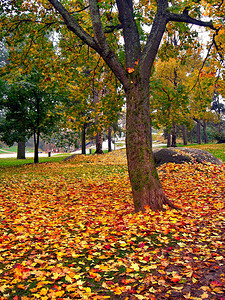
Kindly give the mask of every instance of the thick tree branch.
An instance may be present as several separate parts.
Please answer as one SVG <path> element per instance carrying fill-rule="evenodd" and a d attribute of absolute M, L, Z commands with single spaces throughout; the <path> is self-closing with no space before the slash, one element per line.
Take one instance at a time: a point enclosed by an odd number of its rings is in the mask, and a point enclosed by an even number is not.
<path fill-rule="evenodd" d="M 213 26 L 212 21 L 207 22 L 199 20 L 193 18 L 188 15 L 188 9 L 185 9 L 183 13 L 184 14 L 180 14 L 170 13 L 169 16 L 169 20 L 167 21 L 182 22 L 187 23 L 204 27 L 212 28 L 211 29 L 215 30 L 217 29 Z"/>
<path fill-rule="evenodd" d="M 135 66 L 135 62 L 140 58 L 141 52 L 140 39 L 138 30 L 137 25 L 134 19 L 133 9 L 133 5 L 132 0 L 116 0 L 117 5 L 119 13 L 119 20 L 121 23 L 123 31 L 124 41 L 125 45 L 126 61 L 126 68 L 130 68 Z"/>
<path fill-rule="evenodd" d="M 149 35 L 145 46 L 142 53 L 139 65 L 140 65 L 142 78 L 148 81 L 150 76 L 151 70 L 153 63 L 158 51 L 161 40 L 166 28 L 166 25 L 168 21 L 168 14 L 167 9 L 168 5 L 167 0 L 158 0 L 158 3 L 156 15 Z"/>
<path fill-rule="evenodd" d="M 109 46 L 106 40 L 102 24 L 98 5 L 97 4 L 97 0 L 89 0 L 90 6 L 90 13 L 93 27 L 94 37 L 100 49 L 101 48 L 104 52 L 108 52 L 109 50 Z"/>
<path fill-rule="evenodd" d="M 48 0 L 53 6 L 60 14 L 63 18 L 66 25 L 67 25 L 68 29 L 75 33 L 76 35 L 88 45 L 97 51 L 98 50 L 98 46 L 93 38 L 85 31 L 83 29 L 75 20 L 73 17 L 64 7 L 58 0 Z"/>

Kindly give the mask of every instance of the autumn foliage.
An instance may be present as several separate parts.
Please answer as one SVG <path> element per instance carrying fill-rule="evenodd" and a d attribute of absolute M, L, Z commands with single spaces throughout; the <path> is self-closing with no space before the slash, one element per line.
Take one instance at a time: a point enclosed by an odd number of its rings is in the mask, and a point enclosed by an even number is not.
<path fill-rule="evenodd" d="M 35 299 L 45 300 L 52 299 L 196 299 L 217 299 L 224 300 L 225 270 L 224 263 L 224 223 L 225 207 L 224 202 L 225 180 L 225 165 L 220 166 L 195 164 L 185 164 L 181 165 L 165 164 L 158 169 L 159 175 L 167 196 L 183 210 L 169 210 L 162 212 L 155 212 L 147 209 L 145 214 L 141 213 L 134 214 L 130 183 L 128 178 L 125 151 L 121 150 L 102 156 L 77 156 L 71 160 L 60 163 L 45 163 L 37 165 L 29 165 L 13 168 L 1 168 L 0 193 L 0 299 L 26 300 Z"/>

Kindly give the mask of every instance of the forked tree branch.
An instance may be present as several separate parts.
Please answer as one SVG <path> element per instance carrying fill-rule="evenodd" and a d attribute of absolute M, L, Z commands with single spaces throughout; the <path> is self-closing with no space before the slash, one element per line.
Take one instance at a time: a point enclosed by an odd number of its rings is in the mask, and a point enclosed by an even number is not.
<path fill-rule="evenodd" d="M 69 30 L 79 37 L 83 42 L 92 48 L 97 51 L 111 69 L 122 84 L 126 89 L 128 85 L 128 78 L 125 70 L 115 53 L 111 50 L 109 46 L 104 37 L 104 33 L 101 28 L 102 27 L 100 23 L 101 22 L 100 17 L 98 10 L 98 6 L 96 9 L 97 1 L 95 0 L 89 0 L 90 6 L 90 10 L 95 14 L 92 18 L 94 32 L 95 38 L 92 37 L 78 24 L 74 18 L 65 8 L 58 0 L 48 0 L 54 7 L 59 13 L 62 17 Z"/>

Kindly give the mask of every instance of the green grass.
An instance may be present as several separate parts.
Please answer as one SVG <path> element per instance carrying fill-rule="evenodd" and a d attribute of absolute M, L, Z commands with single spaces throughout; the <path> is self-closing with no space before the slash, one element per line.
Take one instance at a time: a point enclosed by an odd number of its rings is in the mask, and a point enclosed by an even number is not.
<path fill-rule="evenodd" d="M 0 158 L 0 167 L 10 167 L 19 166 L 21 165 L 34 163 L 34 159 L 32 158 L 21 159 L 11 158 Z M 55 155 L 51 157 L 40 157 L 39 159 L 39 163 L 48 162 L 60 162 L 66 157 L 70 155 L 68 154 L 58 154 L 60 155 Z"/>
<path fill-rule="evenodd" d="M 202 145 L 196 144 L 192 144 L 185 146 L 181 145 L 183 144 L 178 144 L 178 147 L 185 147 L 201 149 L 206 151 L 212 154 L 219 159 L 221 159 L 224 163 L 225 161 L 225 144 L 200 144 Z"/>

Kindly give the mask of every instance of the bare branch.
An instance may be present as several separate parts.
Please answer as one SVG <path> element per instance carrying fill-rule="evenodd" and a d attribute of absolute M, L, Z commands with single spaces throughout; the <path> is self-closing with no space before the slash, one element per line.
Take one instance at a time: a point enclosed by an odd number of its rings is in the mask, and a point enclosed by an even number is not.
<path fill-rule="evenodd" d="M 99 8 L 97 2 L 97 0 L 89 0 L 90 6 L 90 12 L 93 28 L 94 36 L 97 43 L 102 50 L 103 48 L 103 51 L 109 51 L 109 46 L 106 40 L 102 24 L 100 15 Z"/>
<path fill-rule="evenodd" d="M 136 22 L 135 21 L 133 11 L 133 5 L 132 0 L 116 0 L 117 6 L 119 13 L 119 20 L 121 23 L 123 30 L 124 41 L 125 45 L 126 61 L 126 67 L 128 68 L 133 67 L 135 66 L 135 62 L 139 59 L 141 54 L 141 50 L 139 34 Z"/>
<path fill-rule="evenodd" d="M 224 62 L 224 57 L 221 52 L 220 53 L 219 46 L 217 44 L 215 39 L 216 35 L 215 33 L 213 36 L 213 43 L 215 47 L 220 58 L 220 61 L 222 65 Z"/>
<path fill-rule="evenodd" d="M 186 8 L 183 12 L 182 14 L 169 13 L 169 17 L 168 21 L 183 22 L 191 24 L 200 26 L 205 27 L 212 28 L 210 29 L 216 30 L 216 29 L 213 25 L 212 21 L 207 22 L 199 20 L 193 18 L 188 15 L 188 8 Z"/>
<path fill-rule="evenodd" d="M 198 82 L 200 85 L 200 75 L 203 68 L 210 54 L 211 48 L 212 50 L 213 43 L 214 42 L 212 42 L 209 47 L 207 53 L 207 54 L 202 64 L 201 68 L 200 68 L 198 73 L 198 77 L 196 81 L 192 87 L 189 91 L 188 93 L 190 93 L 196 86 Z"/>
<path fill-rule="evenodd" d="M 89 8 L 90 6 L 89 5 L 85 7 L 84 8 L 77 11 L 71 12 L 70 13 L 71 15 L 82 12 L 83 11 Z"/>
<path fill-rule="evenodd" d="M 158 0 L 157 10 L 155 18 L 149 35 L 145 46 L 142 53 L 139 65 L 140 65 L 142 77 L 143 79 L 148 81 L 151 72 L 151 68 L 153 64 L 155 58 L 157 54 L 162 37 L 166 29 L 166 25 L 168 21 L 167 14 L 167 0 Z"/>

